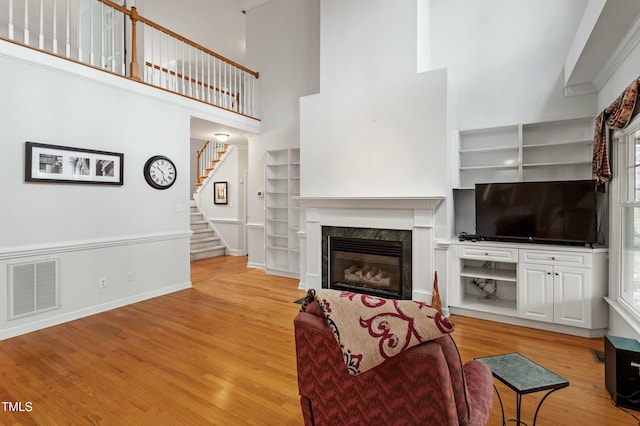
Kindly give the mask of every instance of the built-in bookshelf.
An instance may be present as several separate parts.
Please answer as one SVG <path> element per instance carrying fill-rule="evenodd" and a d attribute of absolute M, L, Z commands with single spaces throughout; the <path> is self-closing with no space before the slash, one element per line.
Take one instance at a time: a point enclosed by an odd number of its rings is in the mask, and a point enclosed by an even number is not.
<path fill-rule="evenodd" d="M 300 195 L 300 149 L 284 149 L 267 151 L 265 155 L 265 186 L 265 267 L 269 273 L 297 278 L 300 270 L 300 250 L 298 233 L 300 222 L 300 213 L 298 201 L 296 197 Z"/>
<path fill-rule="evenodd" d="M 460 189 L 473 189 L 476 183 L 590 179 L 591 175 L 591 167 L 594 127 L 594 117 L 583 118 L 480 129 L 463 130 L 455 133 L 458 143 L 457 170 L 458 174 L 454 187 Z"/>

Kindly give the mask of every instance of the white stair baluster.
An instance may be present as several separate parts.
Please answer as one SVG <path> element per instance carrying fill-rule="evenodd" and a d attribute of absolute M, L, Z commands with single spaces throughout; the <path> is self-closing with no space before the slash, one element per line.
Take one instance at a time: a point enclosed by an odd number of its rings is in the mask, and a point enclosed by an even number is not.
<path fill-rule="evenodd" d="M 116 30 L 116 14 L 115 10 L 111 10 L 111 66 L 111 70 L 116 73 L 116 57 L 117 53 L 115 36 Z"/>
<path fill-rule="evenodd" d="M 94 14 L 93 4 L 94 4 L 92 0 L 89 5 L 89 45 L 90 43 L 89 51 L 90 53 L 89 62 L 91 65 L 95 65 L 95 61 L 94 34 L 94 19 L 93 12 Z"/>
<path fill-rule="evenodd" d="M 107 30 L 105 23 L 104 3 L 101 3 L 100 11 L 101 19 L 101 25 L 100 38 L 101 42 L 100 63 L 100 67 L 105 70 L 106 67 L 106 58 L 105 54 L 106 44 L 105 35 Z"/>
<path fill-rule="evenodd" d="M 207 99 L 206 99 L 208 103 L 211 103 L 211 71 L 210 66 L 211 56 L 209 53 L 207 56 Z"/>
<path fill-rule="evenodd" d="M 59 53 L 58 52 L 57 31 L 57 0 L 53 0 L 53 13 L 52 26 L 53 24 L 52 32 L 53 30 L 52 37 L 52 52 L 55 54 Z"/>
<path fill-rule="evenodd" d="M 149 27 L 150 39 L 150 61 L 151 65 L 150 67 L 151 77 L 149 81 L 151 84 L 155 84 L 155 69 L 154 52 L 155 54 L 154 47 L 154 29 L 151 27 Z M 146 24 L 144 28 L 147 28 Z"/>
<path fill-rule="evenodd" d="M 43 0 L 40 0 L 40 10 L 39 8 L 40 15 L 39 24 L 40 22 L 39 30 L 38 47 L 43 50 L 44 48 L 44 13 Z"/>
<path fill-rule="evenodd" d="M 82 27 L 81 10 L 81 6 L 80 1 L 78 1 L 77 6 L 77 20 L 78 24 L 77 29 L 77 41 L 78 57 L 78 61 L 82 62 L 83 59 L 82 42 L 81 43 L 82 33 L 81 29 Z"/>
<path fill-rule="evenodd" d="M 182 70 L 181 72 L 182 88 L 182 95 L 186 94 L 185 77 L 185 46 L 186 45 L 182 44 L 182 62 L 181 66 Z"/>
<path fill-rule="evenodd" d="M 66 0 L 66 25 L 65 46 L 65 55 L 68 59 L 71 55 L 70 48 L 70 3 L 69 5 L 70 0 Z"/>
<path fill-rule="evenodd" d="M 195 48 L 195 63 L 194 61 L 195 68 L 195 91 L 194 96 L 197 100 L 199 97 L 199 89 L 198 62 L 198 55 L 199 49 Z"/>
<path fill-rule="evenodd" d="M 29 23 L 28 4 L 28 0 L 24 0 L 24 10 L 25 8 L 24 17 L 24 30 L 23 34 L 24 38 L 23 42 L 27 45 L 29 44 Z"/>
<path fill-rule="evenodd" d="M 188 46 L 189 50 L 189 62 L 188 77 L 188 81 L 189 87 L 188 96 L 192 97 L 193 95 L 192 71 L 192 48 L 189 44 Z"/>
<path fill-rule="evenodd" d="M 205 79 L 204 68 L 205 56 L 206 52 L 202 51 L 201 68 L 201 88 L 202 86 L 201 93 L 201 100 L 206 100 L 206 90 Z"/>
<path fill-rule="evenodd" d="M 163 66 L 164 64 L 162 59 L 163 57 L 163 33 L 159 33 L 158 42 L 158 57 L 159 73 L 159 77 L 158 86 L 164 88 L 165 88 L 164 81 L 165 75 L 164 77 Z"/>
<path fill-rule="evenodd" d="M 8 36 L 10 40 L 14 40 L 14 35 L 13 14 L 13 0 L 9 0 L 9 11 L 8 32 Z"/>

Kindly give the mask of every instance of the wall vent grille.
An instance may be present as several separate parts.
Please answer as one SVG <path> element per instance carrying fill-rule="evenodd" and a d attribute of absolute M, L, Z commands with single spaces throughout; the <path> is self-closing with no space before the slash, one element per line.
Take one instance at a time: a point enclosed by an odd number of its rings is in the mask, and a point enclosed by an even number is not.
<path fill-rule="evenodd" d="M 58 269 L 58 261 L 55 259 L 41 262 L 9 265 L 9 296 L 8 300 L 9 306 L 9 319 L 15 319 L 58 308 L 58 281 L 57 277 Z"/>

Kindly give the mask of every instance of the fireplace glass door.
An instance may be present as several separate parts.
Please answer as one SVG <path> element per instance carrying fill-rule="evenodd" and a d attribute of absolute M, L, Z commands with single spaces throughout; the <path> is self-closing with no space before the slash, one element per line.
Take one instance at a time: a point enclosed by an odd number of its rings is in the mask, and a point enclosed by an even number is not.
<path fill-rule="evenodd" d="M 370 291 L 380 295 L 397 296 L 401 294 L 401 244 L 397 242 L 377 242 L 373 244 L 367 241 L 347 240 L 333 239 L 331 254 L 331 287 L 336 288 L 348 289 L 365 292 Z"/>
<path fill-rule="evenodd" d="M 386 298 L 411 299 L 412 294 L 411 275 L 411 232 L 403 230 L 392 230 L 365 228 L 323 227 L 323 288 L 357 292 Z"/>

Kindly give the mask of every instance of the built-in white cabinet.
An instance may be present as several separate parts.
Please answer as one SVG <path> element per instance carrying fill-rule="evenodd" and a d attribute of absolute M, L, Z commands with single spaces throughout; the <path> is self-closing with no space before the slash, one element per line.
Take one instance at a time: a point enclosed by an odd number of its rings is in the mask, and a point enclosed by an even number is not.
<path fill-rule="evenodd" d="M 265 257 L 265 267 L 269 273 L 297 278 L 299 273 L 300 253 L 298 233 L 300 221 L 300 213 L 297 197 L 300 193 L 300 149 L 288 149 L 272 150 L 265 153 Z"/>
<path fill-rule="evenodd" d="M 598 288 L 593 286 L 593 276 L 600 271 L 593 269 L 594 260 L 597 264 L 605 262 L 606 257 L 590 251 L 571 252 L 556 250 L 543 250 L 521 249 L 519 254 L 520 260 L 518 273 L 520 277 L 519 284 L 519 290 L 522 294 L 521 302 L 519 306 L 519 317 L 579 327 L 592 328 L 592 296 L 597 293 Z M 606 289 L 602 288 L 598 295 L 603 298 L 606 294 Z"/>
<path fill-rule="evenodd" d="M 500 318 L 506 322 L 544 328 L 545 323 L 561 326 L 559 331 L 570 332 L 574 328 L 588 330 L 574 334 L 592 336 L 599 335 L 605 331 L 608 323 L 608 314 L 604 298 L 607 293 L 607 250 L 603 248 L 488 242 L 456 242 L 451 243 L 449 250 L 451 278 L 448 288 L 448 304 L 451 312 L 480 317 Z"/>
<path fill-rule="evenodd" d="M 498 127 L 457 131 L 454 135 L 458 142 L 458 151 L 457 162 L 458 178 L 454 188 L 473 188 L 476 183 L 590 179 L 591 175 L 591 168 L 594 121 L 593 117 L 565 120 Z"/>
<path fill-rule="evenodd" d="M 591 270 L 559 266 L 527 264 L 520 264 L 518 290 L 521 295 L 519 307 L 519 317 L 548 322 L 580 327 L 590 328 L 591 320 L 590 310 L 591 278 Z"/>

